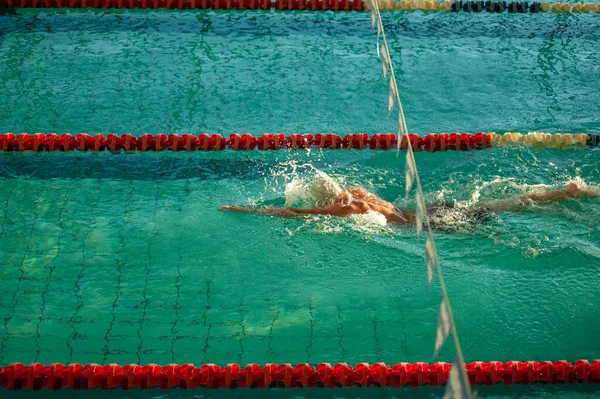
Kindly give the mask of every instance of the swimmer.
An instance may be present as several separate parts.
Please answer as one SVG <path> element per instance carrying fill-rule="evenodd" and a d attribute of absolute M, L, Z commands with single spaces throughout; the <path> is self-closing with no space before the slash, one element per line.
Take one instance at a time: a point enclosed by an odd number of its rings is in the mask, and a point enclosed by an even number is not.
<path fill-rule="evenodd" d="M 328 181 L 321 179 L 314 182 L 312 187 L 317 200 L 326 205 L 311 209 L 289 208 L 276 208 L 272 207 L 260 208 L 244 206 L 224 206 L 219 209 L 237 212 L 273 215 L 285 217 L 296 217 L 304 215 L 328 215 L 342 217 L 359 214 L 365 214 L 370 211 L 379 213 L 385 216 L 387 222 L 399 224 L 413 224 L 416 220 L 414 212 L 403 210 L 360 187 L 352 187 L 343 189 L 329 177 Z M 500 201 L 468 211 L 469 215 L 476 221 L 484 219 L 490 212 L 511 211 L 516 211 L 535 204 L 558 202 L 570 199 L 589 197 L 598 197 L 598 193 L 590 189 L 585 188 L 574 182 L 570 182 L 566 188 L 559 190 L 534 191 L 513 199 Z M 446 209 L 454 207 L 450 205 L 438 204 L 428 208 L 428 213 L 433 219 Z"/>

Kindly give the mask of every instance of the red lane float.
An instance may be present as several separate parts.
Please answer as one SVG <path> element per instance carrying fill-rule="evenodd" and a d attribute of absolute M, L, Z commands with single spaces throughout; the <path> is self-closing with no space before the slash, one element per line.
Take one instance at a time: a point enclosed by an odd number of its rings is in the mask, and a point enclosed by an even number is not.
<path fill-rule="evenodd" d="M 147 134 L 138 137 L 128 134 L 119 135 L 113 134 L 98 134 L 93 136 L 83 133 L 73 136 L 69 134 L 20 134 L 6 133 L 0 135 L 0 152 L 45 151 L 110 151 L 114 152 L 127 151 L 221 151 L 227 149 L 239 151 L 257 149 L 262 151 L 285 149 L 291 150 L 315 148 L 323 149 L 388 150 L 397 148 L 397 136 L 393 134 L 349 134 L 342 136 L 335 134 L 292 134 L 286 137 L 282 134 L 264 134 L 258 137 L 248 134 L 231 134 L 228 139 L 219 134 L 207 135 Z M 577 145 L 600 146 L 600 136 L 593 134 L 560 134 L 530 133 L 526 135 L 515 133 L 501 134 L 480 132 L 475 134 L 467 133 L 432 133 L 423 137 L 413 134 L 402 138 L 399 149 L 406 150 L 410 144 L 413 151 L 461 151 L 478 150 L 498 146 L 518 143 L 538 148 L 571 148 Z"/>
<path fill-rule="evenodd" d="M 156 9 L 160 8 L 173 9 L 234 9 L 241 10 L 245 9 L 254 10 L 260 9 L 265 10 L 274 9 L 279 10 L 348 11 L 364 11 L 364 4 L 362 0 L 0 0 L 0 8 L 97 8 Z"/>
<path fill-rule="evenodd" d="M 374 134 L 370 136 L 365 133 L 341 136 L 336 134 L 292 134 L 286 137 L 282 134 L 264 134 L 258 137 L 248 134 L 231 134 L 228 140 L 220 134 L 209 135 L 205 134 L 198 135 L 184 134 L 180 136 L 176 134 L 145 134 L 138 137 L 128 134 L 119 135 L 113 134 L 106 135 L 98 134 L 93 136 L 83 133 L 73 136 L 69 134 L 24 134 L 5 133 L 0 135 L 0 151 L 9 152 L 36 151 L 110 151 L 114 152 L 127 151 L 220 151 L 228 148 L 234 150 L 252 150 L 307 149 L 311 148 L 330 149 L 359 149 L 387 150 L 397 148 L 397 139 L 395 134 Z M 409 142 L 414 151 L 437 151 L 483 149 L 491 146 L 490 136 L 486 133 L 471 134 L 467 133 L 444 133 L 442 134 L 430 134 L 424 137 L 412 134 L 408 138 L 403 138 L 400 148 L 406 150 Z"/>
<path fill-rule="evenodd" d="M 224 367 L 208 364 L 197 367 L 191 364 L 161 366 L 153 364 L 141 366 L 133 364 L 123 366 L 112 364 L 102 366 L 95 364 L 48 365 L 36 364 L 26 365 L 16 363 L 0 369 L 0 386 L 12 390 L 27 389 L 110 389 L 120 388 L 125 390 L 135 388 L 145 389 L 198 388 L 218 389 L 223 388 L 316 388 L 353 387 L 417 387 L 425 385 L 442 386 L 447 384 L 451 363 L 439 362 L 432 364 L 419 362 L 414 364 L 402 363 L 391 366 L 381 363 L 372 364 L 360 363 L 354 367 L 343 363 L 332 366 L 327 362 L 314 366 L 307 364 L 267 364 L 263 366 L 249 364 L 245 367 L 235 364 L 230 364 Z M 600 383 L 600 361 L 577 360 L 574 364 L 566 361 L 544 361 L 474 362 L 465 365 L 471 385 L 520 384 L 525 385 L 534 383 L 553 384 L 576 383 Z"/>

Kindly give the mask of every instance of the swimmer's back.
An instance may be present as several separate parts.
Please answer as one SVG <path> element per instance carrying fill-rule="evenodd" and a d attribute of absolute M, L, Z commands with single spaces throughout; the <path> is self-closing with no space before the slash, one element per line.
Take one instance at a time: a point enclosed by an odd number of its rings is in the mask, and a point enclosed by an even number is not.
<path fill-rule="evenodd" d="M 438 230 L 448 231 L 451 230 L 472 230 L 478 225 L 488 222 L 492 218 L 494 213 L 490 208 L 482 207 L 474 209 L 470 209 L 461 207 L 457 207 L 448 203 L 435 203 L 428 210 L 428 214 L 432 227 Z"/>

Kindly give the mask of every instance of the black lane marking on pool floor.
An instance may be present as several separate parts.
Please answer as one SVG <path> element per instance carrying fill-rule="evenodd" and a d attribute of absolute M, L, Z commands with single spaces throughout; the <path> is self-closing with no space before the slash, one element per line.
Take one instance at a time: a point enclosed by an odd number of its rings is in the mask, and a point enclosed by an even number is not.
<path fill-rule="evenodd" d="M 20 274 L 13 296 L 12 295 L 13 304 L 8 316 L 5 317 L 4 324 L 5 334 L 0 342 L 0 363 L 4 363 L 4 355 L 3 355 L 6 343 L 10 336 L 8 326 L 8 324 L 15 314 L 18 301 L 18 297 L 17 296 L 20 290 L 21 284 L 24 277 L 24 262 L 30 250 L 30 244 L 33 237 L 33 232 L 39 216 L 36 210 L 39 204 L 42 203 L 41 199 L 41 195 L 45 190 L 45 185 L 38 194 L 31 212 L 34 216 L 29 235 L 27 240 L 26 249 L 19 266 Z"/>
<path fill-rule="evenodd" d="M 116 262 L 118 275 L 117 279 L 117 283 L 115 291 L 115 298 L 112 304 L 111 314 L 112 318 L 110 322 L 104 338 L 105 344 L 103 351 L 103 359 L 102 364 L 106 364 L 109 353 L 109 336 L 113 328 L 116 319 L 115 310 L 119 299 L 122 294 L 122 289 L 121 285 L 123 278 L 122 268 L 125 264 L 124 259 L 118 258 Z M 125 240 L 123 230 L 128 223 L 127 220 L 127 216 L 131 199 L 134 191 L 133 181 L 130 181 L 131 185 L 131 188 L 127 195 L 123 208 L 123 219 L 118 234 L 120 243 L 119 254 L 125 254 Z"/>
<path fill-rule="evenodd" d="M 65 234 L 66 230 L 62 216 L 68 205 L 69 199 L 70 180 L 67 186 L 63 204 L 58 213 L 58 225 L 60 229 L 60 232 L 57 238 L 57 252 L 50 263 L 49 272 L 44 290 L 41 296 L 42 303 L 39 320 L 36 326 L 36 336 L 35 341 L 36 353 L 34 363 L 37 363 L 41 350 L 39 341 L 40 339 L 40 327 L 43 321 L 46 308 L 46 296 L 49 291 L 50 285 L 52 280 L 52 276 L 57 266 L 57 259 L 61 253 L 61 240 Z"/>

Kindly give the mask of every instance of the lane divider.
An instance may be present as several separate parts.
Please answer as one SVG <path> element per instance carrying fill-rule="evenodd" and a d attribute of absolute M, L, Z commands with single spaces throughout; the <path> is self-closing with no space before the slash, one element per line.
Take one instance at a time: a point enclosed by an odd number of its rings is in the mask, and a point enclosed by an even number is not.
<path fill-rule="evenodd" d="M 361 0 L 243 0 L 0 0 L 0 8 L 138 8 L 143 9 L 147 8 L 154 9 L 162 8 L 171 9 L 234 9 L 241 10 L 245 9 L 256 10 L 260 9 L 265 10 L 275 9 L 280 10 L 346 11 L 363 11 L 365 3 Z"/>
<path fill-rule="evenodd" d="M 258 137 L 248 134 L 231 134 L 228 139 L 218 134 L 209 135 L 145 134 L 138 137 L 128 134 L 89 135 L 84 133 L 75 135 L 49 133 L 22 134 L 5 133 L 0 135 L 0 152 L 15 152 L 32 151 L 36 152 L 75 151 L 109 151 L 113 152 L 130 151 L 221 151 L 226 149 L 237 150 L 288 150 L 318 148 L 323 149 L 358 149 L 388 150 L 397 148 L 397 136 L 393 134 L 349 134 L 342 136 L 335 134 L 294 134 L 286 136 L 282 134 L 264 134 Z M 593 134 L 549 133 L 532 132 L 525 134 L 509 132 L 503 134 L 478 132 L 474 134 L 468 133 L 433 133 L 422 136 L 412 134 L 402 139 L 400 148 L 405 150 L 409 144 L 414 151 L 424 151 L 431 152 L 456 150 L 465 151 L 513 145 L 519 145 L 537 148 L 569 149 L 576 147 L 598 146 L 600 142 L 600 135 Z"/>
<path fill-rule="evenodd" d="M 95 8 L 106 9 L 115 8 L 138 9 L 197 9 L 274 10 L 351 11 L 358 11 L 371 10 L 370 1 L 356 0 L 0 0 L 0 8 Z M 443 1 L 431 0 L 377 0 L 380 10 L 389 11 L 459 12 L 524 13 L 538 13 L 542 12 L 563 13 L 600 13 L 600 4 L 586 3 L 507 1 L 457 1 L 447 0 Z"/>
<path fill-rule="evenodd" d="M 381 11 L 415 11 L 419 10 L 429 12 L 478 12 L 501 13 L 505 12 L 512 13 L 543 13 L 547 12 L 556 13 L 596 13 L 600 12 L 600 4 L 590 3 L 543 2 L 513 1 L 456 1 L 446 0 L 441 2 L 434 0 L 402 0 L 398 1 L 390 0 L 377 0 L 377 4 Z M 371 10 L 371 3 L 369 1 L 365 3 L 365 10 Z"/>
<path fill-rule="evenodd" d="M 35 363 L 27 366 L 18 362 L 0 369 L 0 386 L 11 390 L 27 389 L 73 389 L 77 390 L 121 388 L 125 390 L 135 388 L 148 389 L 159 388 L 163 389 L 180 388 L 186 389 L 203 387 L 208 389 L 231 388 L 296 388 L 375 387 L 417 387 L 425 385 L 442 386 L 446 384 L 451 367 L 451 363 L 439 362 L 431 364 L 420 362 L 414 363 L 401 363 L 391 366 L 381 363 L 372 364 L 360 363 L 354 367 L 343 363 L 332 366 L 327 362 L 314 366 L 307 364 L 267 364 L 263 366 L 251 363 L 244 367 L 236 364 L 230 364 L 224 367 L 208 364 L 197 367 L 191 364 L 162 366 L 151 364 L 142 366 L 131 364 L 123 366 L 112 364 L 102 366 L 95 364 L 72 364 L 65 366 L 61 364 L 44 365 Z M 465 365 L 471 385 L 493 385 L 501 383 L 505 385 L 541 383 L 545 384 L 600 383 L 600 361 L 577 360 L 574 364 L 563 360 L 555 362 L 545 361 L 473 362 Z"/>

